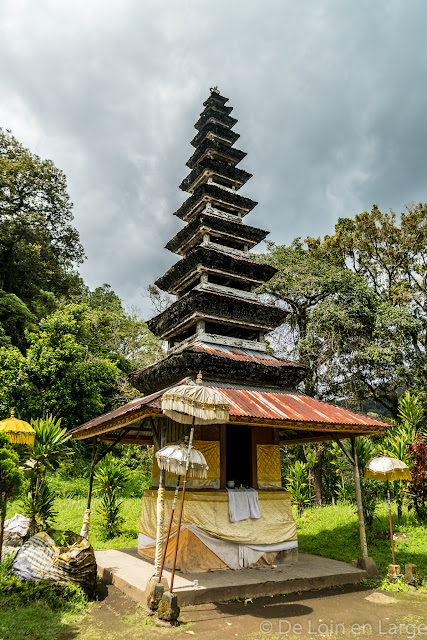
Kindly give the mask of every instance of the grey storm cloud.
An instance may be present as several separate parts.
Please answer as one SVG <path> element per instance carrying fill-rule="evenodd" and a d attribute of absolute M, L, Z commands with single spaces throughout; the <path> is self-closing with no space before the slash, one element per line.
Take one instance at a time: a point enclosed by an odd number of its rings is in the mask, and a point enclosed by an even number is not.
<path fill-rule="evenodd" d="M 171 215 L 186 197 L 177 187 L 188 171 L 184 164 L 192 152 L 193 125 L 213 84 L 229 97 L 241 136 L 236 146 L 249 153 L 241 165 L 255 175 L 241 193 L 260 201 L 247 222 L 269 229 L 275 243 L 289 243 L 293 238 L 329 234 L 339 216 L 352 216 L 377 204 L 400 212 L 408 201 L 426 201 L 427 95 L 427 49 L 424 44 L 427 6 L 424 0 L 389 0 L 348 2 L 341 0 L 244 0 L 188 1 L 92 0 L 18 0 L 0 5 L 1 104 L 0 123 L 38 155 L 50 158 L 66 173 L 77 226 L 88 257 L 80 272 L 92 288 L 107 281 L 127 304 L 139 306 L 147 317 L 152 312 L 141 292 L 177 259 L 162 247 L 183 224 Z"/>

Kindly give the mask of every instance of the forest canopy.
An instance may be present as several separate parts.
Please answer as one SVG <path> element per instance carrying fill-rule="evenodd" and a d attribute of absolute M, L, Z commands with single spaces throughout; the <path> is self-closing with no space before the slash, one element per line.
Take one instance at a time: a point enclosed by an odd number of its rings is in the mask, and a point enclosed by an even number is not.
<path fill-rule="evenodd" d="M 64 426 L 73 427 L 135 397 L 136 393 L 128 383 L 126 374 L 135 368 L 148 364 L 162 355 L 162 345 L 148 330 L 145 322 L 138 312 L 128 312 L 109 285 L 102 285 L 91 292 L 76 270 L 85 257 L 77 229 L 73 225 L 72 204 L 68 195 L 66 177 L 50 160 L 42 160 L 23 146 L 9 131 L 0 129 L 0 415 L 4 418 L 12 407 L 26 420 L 51 414 L 62 417 Z"/>

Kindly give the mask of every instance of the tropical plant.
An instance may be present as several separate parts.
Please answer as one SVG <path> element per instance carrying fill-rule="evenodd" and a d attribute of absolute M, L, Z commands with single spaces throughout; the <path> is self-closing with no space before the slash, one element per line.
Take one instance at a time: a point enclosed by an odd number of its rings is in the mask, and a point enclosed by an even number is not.
<path fill-rule="evenodd" d="M 289 468 L 289 475 L 287 478 L 287 487 L 291 494 L 292 504 L 297 508 L 299 517 L 301 517 L 305 508 L 313 502 L 313 497 L 311 487 L 309 481 L 309 473 L 307 464 L 298 460 Z"/>
<path fill-rule="evenodd" d="M 95 472 L 95 478 L 98 484 L 97 491 L 102 494 L 101 502 L 98 511 L 102 517 L 102 527 L 104 535 L 107 539 L 111 539 L 121 533 L 121 527 L 124 521 L 121 515 L 121 509 L 123 502 L 118 502 L 118 492 L 127 481 L 128 471 L 121 462 L 114 458 L 110 451 L 97 465 Z"/>
<path fill-rule="evenodd" d="M 424 411 L 418 397 L 408 390 L 399 398 L 398 409 L 398 418 L 400 422 L 396 425 L 388 430 L 380 448 L 385 455 L 398 459 L 411 466 L 411 455 L 410 446 L 414 443 L 417 432 L 422 430 L 422 426 L 424 415 Z M 393 481 L 391 488 L 391 492 L 396 502 L 398 513 L 398 521 L 401 525 L 404 500 L 407 496 L 408 486 L 406 481 Z"/>
<path fill-rule="evenodd" d="M 55 514 L 53 508 L 55 492 L 50 489 L 46 481 L 47 472 L 58 467 L 60 463 L 73 453 L 68 444 L 70 436 L 66 434 L 66 429 L 61 427 L 61 419 L 56 419 L 53 415 L 49 415 L 44 419 L 31 420 L 31 425 L 35 431 L 35 437 L 34 444 L 28 447 L 29 459 L 25 464 L 24 468 L 28 481 L 28 490 L 23 502 L 24 512 L 30 518 L 29 529 L 31 535 L 52 525 Z"/>
<path fill-rule="evenodd" d="M 6 511 L 7 501 L 18 494 L 22 485 L 23 475 L 19 467 L 19 457 L 10 444 L 8 438 L 4 433 L 0 433 L 0 519 L 0 561 L 2 551 L 4 528 L 4 523 L 6 516 Z"/>
<path fill-rule="evenodd" d="M 416 434 L 416 429 L 408 422 L 404 422 L 389 429 L 382 443 L 381 448 L 384 453 L 389 456 L 400 460 L 409 465 L 411 464 L 411 456 L 409 447 L 414 442 Z M 392 493 L 397 504 L 398 516 L 398 521 L 400 525 L 402 521 L 403 504 L 407 493 L 407 481 L 397 481 L 392 482 Z"/>
<path fill-rule="evenodd" d="M 364 437 L 358 437 L 355 442 L 358 465 L 361 477 L 361 484 L 362 498 L 365 522 L 369 531 L 372 528 L 378 504 L 378 486 L 375 482 L 363 479 L 363 470 L 369 460 L 375 456 L 376 452 L 376 448 L 371 439 Z M 349 487 L 351 487 L 354 498 L 354 483 L 352 479 L 352 467 L 348 459 L 338 445 L 334 443 L 333 448 L 335 453 L 337 470 L 341 472 L 342 485 L 339 491 L 339 499 L 351 499 L 353 502 Z M 352 449 L 349 442 L 343 440 L 342 443 L 344 448 L 351 457 Z"/>
<path fill-rule="evenodd" d="M 57 495 L 55 491 L 50 488 L 46 483 L 42 483 L 37 492 L 33 491 L 31 485 L 27 494 L 23 497 L 22 502 L 23 510 L 25 514 L 29 519 L 29 531 L 31 535 L 44 530 L 52 528 L 57 512 L 54 507 Z"/>
<path fill-rule="evenodd" d="M 426 429 L 424 425 L 422 426 L 424 415 L 424 411 L 418 396 L 413 394 L 411 394 L 409 390 L 399 398 L 398 412 L 398 416 L 403 426 L 410 428 L 417 432 L 420 431 L 425 433 Z"/>

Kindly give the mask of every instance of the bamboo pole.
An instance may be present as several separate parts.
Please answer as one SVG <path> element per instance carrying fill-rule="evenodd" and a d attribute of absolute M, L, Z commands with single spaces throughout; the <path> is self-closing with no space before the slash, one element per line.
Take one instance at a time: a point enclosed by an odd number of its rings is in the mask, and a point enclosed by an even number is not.
<path fill-rule="evenodd" d="M 172 507 L 169 524 L 168 530 L 163 551 L 163 555 L 158 582 L 160 583 L 161 581 L 166 555 L 167 550 L 169 541 L 170 533 L 173 521 L 174 514 L 178 493 L 179 492 L 180 478 L 182 476 L 178 476 L 174 497 Z"/>
<path fill-rule="evenodd" d="M 195 418 L 193 417 L 192 427 L 190 433 L 185 472 L 182 491 L 180 509 L 179 517 L 177 527 L 175 552 L 172 569 L 170 587 L 170 593 L 174 592 L 173 591 L 173 586 L 175 570 L 178 549 L 180 530 L 183 508 L 186 486 L 190 457 L 191 448 L 193 439 Z"/>
<path fill-rule="evenodd" d="M 393 565 L 396 565 L 395 558 L 394 544 L 393 533 L 392 519 L 391 510 L 391 505 L 390 494 L 389 481 L 387 478 L 387 497 L 389 514 L 390 528 L 391 543 L 392 549 L 392 553 Z"/>

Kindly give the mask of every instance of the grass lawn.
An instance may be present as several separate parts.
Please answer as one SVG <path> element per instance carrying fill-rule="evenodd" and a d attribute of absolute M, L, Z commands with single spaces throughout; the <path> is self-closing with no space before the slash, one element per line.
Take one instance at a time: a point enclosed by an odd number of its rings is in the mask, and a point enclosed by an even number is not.
<path fill-rule="evenodd" d="M 356 509 L 354 505 L 344 503 L 333 506 L 315 507 L 307 509 L 301 518 L 296 517 L 300 552 L 350 562 L 360 556 L 360 543 Z M 396 562 L 404 569 L 405 563 L 413 563 L 417 565 L 422 576 L 427 579 L 427 523 L 420 524 L 412 513 L 408 513 L 405 508 L 401 527 L 397 527 L 397 512 L 393 512 L 394 531 L 404 532 L 408 538 L 395 541 Z M 123 512 L 124 522 L 122 535 L 107 541 L 102 537 L 100 526 L 100 516 L 97 511 L 99 499 L 95 492 L 92 501 L 92 510 L 90 530 L 90 539 L 94 549 L 137 547 L 138 525 L 142 501 L 142 497 L 123 497 Z M 390 540 L 378 538 L 378 533 L 389 531 L 387 503 L 380 503 L 378 517 L 374 522 L 373 531 L 368 537 L 368 548 L 382 575 L 386 575 L 388 565 L 392 563 Z M 57 498 L 56 503 L 57 512 L 56 527 L 62 530 L 80 531 L 86 502 L 85 498 Z M 8 510 L 8 517 L 20 509 L 18 504 L 11 503 Z"/>
<path fill-rule="evenodd" d="M 355 505 L 345 504 L 307 509 L 301 518 L 296 518 L 298 531 L 299 545 L 299 551 L 347 562 L 357 558 L 360 554 L 360 542 L 356 509 Z M 400 564 L 403 571 L 405 563 L 413 563 L 417 565 L 422 576 L 427 580 L 427 523 L 420 524 L 412 514 L 404 511 L 402 526 L 397 526 L 397 512 L 393 511 L 393 529 L 406 534 L 408 538 L 396 540 L 394 544 L 397 564 Z M 368 535 L 368 548 L 369 554 L 375 561 L 381 574 L 386 575 L 388 565 L 392 563 L 391 545 L 390 540 L 378 538 L 378 533 L 389 531 L 388 505 L 384 502 L 380 504 L 377 515 L 379 519 L 375 519 L 372 533 Z"/>
<path fill-rule="evenodd" d="M 54 606 L 46 595 L 22 598 L 10 591 L 9 583 L 10 577 L 2 579 L 0 566 L 0 640 L 23 640 L 31 638 L 38 640 L 55 640 L 60 636 L 73 635 L 74 625 L 86 610 L 87 606 L 78 594 L 63 605 L 55 599 Z M 361 554 L 356 511 L 355 506 L 348 504 L 307 509 L 301 518 L 296 517 L 298 530 L 300 552 L 350 562 Z M 100 526 L 100 516 L 97 512 L 99 497 L 95 494 L 93 498 L 90 540 L 95 549 L 137 547 L 138 524 L 141 508 L 141 497 L 123 497 L 123 513 L 124 521 L 122 535 L 107 541 L 102 536 Z M 427 579 L 427 539 L 426 524 L 419 524 L 413 515 L 405 512 L 402 525 L 397 528 L 397 514 L 393 513 L 396 531 L 404 532 L 408 538 L 395 541 L 396 560 L 401 567 L 410 562 L 417 565 L 423 578 Z M 368 542 L 369 553 L 374 559 L 382 575 L 386 574 L 388 564 L 392 563 L 390 541 L 377 535 L 389 530 L 387 503 L 382 503 L 378 510 L 378 516 Z M 58 513 L 55 525 L 58 529 L 80 531 L 86 502 L 84 497 L 71 498 L 56 498 L 56 508 Z M 19 510 L 19 502 L 9 504 L 8 517 Z"/>

